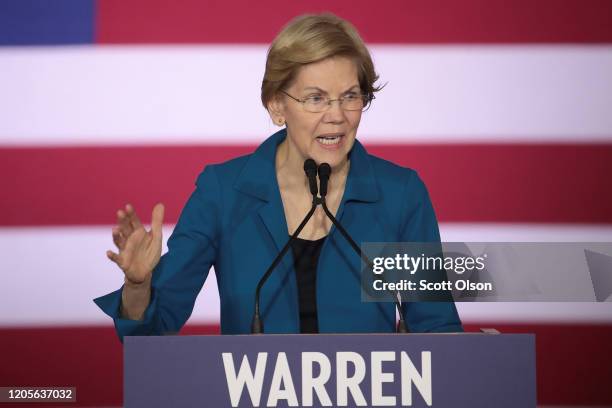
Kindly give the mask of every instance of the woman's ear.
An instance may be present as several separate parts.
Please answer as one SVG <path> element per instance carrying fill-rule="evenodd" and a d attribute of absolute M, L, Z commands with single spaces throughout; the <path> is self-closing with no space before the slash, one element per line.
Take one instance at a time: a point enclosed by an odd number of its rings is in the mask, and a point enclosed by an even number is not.
<path fill-rule="evenodd" d="M 283 126 L 285 123 L 284 109 L 284 105 L 279 96 L 275 95 L 268 103 L 268 111 L 271 118 L 274 123 L 279 126 Z"/>

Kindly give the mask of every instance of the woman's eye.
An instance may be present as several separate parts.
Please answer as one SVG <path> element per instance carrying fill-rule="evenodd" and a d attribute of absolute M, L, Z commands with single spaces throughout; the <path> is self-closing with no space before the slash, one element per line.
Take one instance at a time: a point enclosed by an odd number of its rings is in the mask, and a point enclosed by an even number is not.
<path fill-rule="evenodd" d="M 312 95 L 307 98 L 307 100 L 308 102 L 317 104 L 323 102 L 324 98 L 322 96 L 318 95 Z"/>
<path fill-rule="evenodd" d="M 358 98 L 358 95 L 355 93 L 347 93 L 349 94 L 345 94 L 344 99 L 349 101 L 354 100 Z"/>

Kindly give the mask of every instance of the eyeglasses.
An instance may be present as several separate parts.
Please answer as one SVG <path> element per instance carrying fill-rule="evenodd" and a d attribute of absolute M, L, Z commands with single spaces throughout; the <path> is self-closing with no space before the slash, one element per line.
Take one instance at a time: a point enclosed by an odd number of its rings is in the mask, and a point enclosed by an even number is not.
<path fill-rule="evenodd" d="M 326 111 L 331 107 L 331 103 L 335 101 L 339 102 L 340 107 L 347 111 L 358 111 L 367 109 L 374 96 L 369 97 L 360 93 L 350 92 L 337 99 L 330 99 L 329 97 L 321 95 L 315 95 L 309 96 L 303 99 L 299 99 L 294 97 L 283 90 L 281 92 L 297 102 L 301 103 L 306 111 L 314 113 L 318 113 Z"/>

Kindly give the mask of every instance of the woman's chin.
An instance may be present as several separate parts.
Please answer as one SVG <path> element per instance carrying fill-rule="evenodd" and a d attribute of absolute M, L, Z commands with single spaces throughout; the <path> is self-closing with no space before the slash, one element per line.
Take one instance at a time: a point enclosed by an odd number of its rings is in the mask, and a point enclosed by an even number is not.
<path fill-rule="evenodd" d="M 327 152 L 323 154 L 319 153 L 312 157 L 317 164 L 325 163 L 329 164 L 333 168 L 337 168 L 345 162 L 347 155 L 344 151 L 339 151 L 332 154 Z"/>

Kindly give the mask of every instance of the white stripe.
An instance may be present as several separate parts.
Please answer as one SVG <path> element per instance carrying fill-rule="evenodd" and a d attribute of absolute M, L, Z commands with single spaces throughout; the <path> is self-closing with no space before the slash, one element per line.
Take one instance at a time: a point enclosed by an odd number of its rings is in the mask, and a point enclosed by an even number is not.
<path fill-rule="evenodd" d="M 257 143 L 275 129 L 260 102 L 260 89 L 265 61 L 266 46 L 101 46 L 0 48 L 0 112 L 0 145 L 46 145 L 212 143 Z M 371 48 L 381 80 L 388 83 L 362 119 L 360 137 L 369 142 L 512 142 L 577 142 L 612 141 L 612 46 L 535 45 L 523 46 L 377 46 Z"/>
<path fill-rule="evenodd" d="M 121 286 L 123 280 L 121 271 L 105 257 L 105 251 L 114 247 L 110 235 L 111 226 L 100 227 L 8 228 L 0 228 L 0 247 L 3 251 L 0 261 L 2 280 L 0 287 L 0 326 L 18 326 L 109 323 L 109 319 L 97 308 L 92 299 L 117 289 Z M 612 322 L 612 302 L 604 303 L 505 303 L 457 304 L 462 318 L 466 322 L 488 321 L 497 322 L 559 321 L 564 322 Z M 571 241 L 612 242 L 612 227 L 574 226 L 555 225 L 551 226 L 476 224 L 443 224 L 441 228 L 444 239 L 450 241 Z M 219 303 L 214 274 L 212 270 L 204 288 L 199 295 L 190 323 L 216 323 L 219 318 Z M 173 226 L 164 227 L 164 239 L 169 236 Z"/>

